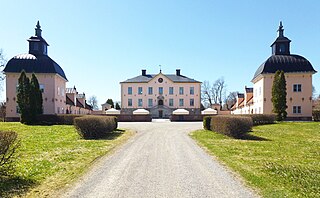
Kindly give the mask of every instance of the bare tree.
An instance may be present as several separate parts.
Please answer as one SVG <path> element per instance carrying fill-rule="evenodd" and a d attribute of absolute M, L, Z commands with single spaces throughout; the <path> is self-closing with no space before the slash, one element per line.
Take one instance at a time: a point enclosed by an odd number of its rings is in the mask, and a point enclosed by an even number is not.
<path fill-rule="evenodd" d="M 201 95 L 202 101 L 204 105 L 205 106 L 212 105 L 213 100 L 212 96 L 213 94 L 212 90 L 212 86 L 210 86 L 210 82 L 208 81 L 204 81 L 202 84 L 202 88 Z"/>
<path fill-rule="evenodd" d="M 90 104 L 93 108 L 94 110 L 98 110 L 99 109 L 98 106 L 98 102 L 97 97 L 93 95 L 94 96 L 90 96 L 88 100 L 88 104 Z"/>
<path fill-rule="evenodd" d="M 216 80 L 214 84 L 215 96 L 216 100 L 215 98 L 215 103 L 221 104 L 220 105 L 221 108 L 222 106 L 223 99 L 225 96 L 225 91 L 226 85 L 223 77 L 222 77 L 217 80 Z"/>
<path fill-rule="evenodd" d="M 217 79 L 211 86 L 209 81 L 204 81 L 202 85 L 202 101 L 204 104 L 206 106 L 214 104 L 220 104 L 220 108 L 221 107 L 225 97 L 225 93 L 226 85 L 223 77 L 222 77 L 218 79 Z M 207 104 L 209 105 L 206 105 Z"/>
<path fill-rule="evenodd" d="M 316 93 L 316 87 L 315 89 L 314 85 L 312 85 L 312 98 L 315 99 L 317 98 Z"/>
<path fill-rule="evenodd" d="M 233 91 L 235 92 L 229 92 L 228 96 L 225 98 L 225 103 L 226 109 L 230 110 L 231 107 L 235 104 L 236 104 L 237 100 L 238 91 Z"/>

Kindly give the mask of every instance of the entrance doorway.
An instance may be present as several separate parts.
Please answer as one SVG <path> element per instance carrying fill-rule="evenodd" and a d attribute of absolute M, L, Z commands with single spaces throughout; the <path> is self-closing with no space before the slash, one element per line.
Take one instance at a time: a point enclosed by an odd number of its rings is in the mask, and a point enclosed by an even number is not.
<path fill-rule="evenodd" d="M 161 100 L 158 100 L 158 105 L 163 105 L 163 100 L 159 99 Z"/>
<path fill-rule="evenodd" d="M 159 110 L 159 118 L 163 118 L 163 110 Z"/>

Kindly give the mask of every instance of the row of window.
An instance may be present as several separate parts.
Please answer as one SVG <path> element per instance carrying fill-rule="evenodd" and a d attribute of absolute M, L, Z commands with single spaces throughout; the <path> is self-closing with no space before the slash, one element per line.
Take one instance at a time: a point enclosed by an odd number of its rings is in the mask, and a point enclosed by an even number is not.
<path fill-rule="evenodd" d="M 64 96 L 65 92 L 65 89 L 63 88 L 57 87 L 57 95 L 59 96 L 61 96 L 59 95 Z M 42 93 L 44 93 L 45 87 L 45 85 L 43 84 L 39 84 L 39 87 Z M 17 83 L 16 88 L 16 92 L 18 92 L 18 86 L 19 86 Z"/>
<path fill-rule="evenodd" d="M 169 95 L 173 95 L 174 93 L 174 87 L 169 87 L 169 91 L 168 89 Z M 138 95 L 142 95 L 143 93 L 143 87 L 138 87 Z M 148 94 L 151 95 L 153 94 L 153 87 L 148 87 Z M 184 87 L 179 87 L 179 94 L 182 95 L 184 94 Z M 128 95 L 132 95 L 133 91 L 132 87 L 128 87 Z M 162 88 L 164 87 L 159 87 L 158 90 L 158 94 L 163 94 L 164 89 Z M 190 95 L 194 95 L 194 87 L 190 87 L 189 93 Z"/>
<path fill-rule="evenodd" d="M 301 92 L 302 90 L 302 85 L 300 84 L 293 84 L 293 92 Z M 256 96 L 260 96 L 261 94 L 261 87 L 258 88 L 260 89 L 255 89 L 255 94 Z"/>
<path fill-rule="evenodd" d="M 148 99 L 148 107 L 150 108 L 154 106 L 153 99 Z M 169 107 L 173 107 L 174 105 L 174 99 L 169 99 Z M 138 107 L 142 107 L 143 105 L 143 101 L 142 99 L 138 99 Z M 132 107 L 133 105 L 133 103 L 132 99 L 128 99 L 128 107 Z M 180 107 L 184 106 L 184 99 L 179 99 L 179 105 Z M 189 101 L 189 105 L 192 106 L 194 106 L 194 99 L 190 99 Z M 162 100 L 161 103 L 160 102 L 160 101 L 157 102 L 160 104 L 164 104 Z"/>

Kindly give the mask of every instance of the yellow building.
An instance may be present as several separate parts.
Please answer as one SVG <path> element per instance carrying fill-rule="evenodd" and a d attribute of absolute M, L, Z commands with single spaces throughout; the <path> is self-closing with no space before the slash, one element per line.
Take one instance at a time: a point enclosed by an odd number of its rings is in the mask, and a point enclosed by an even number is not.
<path fill-rule="evenodd" d="M 284 36 L 284 31 L 281 21 L 278 31 L 278 36 L 271 46 L 272 50 L 272 55 L 257 69 L 251 82 L 253 83 L 253 105 L 241 105 L 235 104 L 232 113 L 235 114 L 271 114 L 273 106 L 271 101 L 272 95 L 272 87 L 274 75 L 278 70 L 285 72 L 287 95 L 287 107 L 288 119 L 293 120 L 310 120 L 312 117 L 312 75 L 316 73 L 316 72 L 310 62 L 305 58 L 299 55 L 290 54 L 290 44 L 291 40 Z"/>

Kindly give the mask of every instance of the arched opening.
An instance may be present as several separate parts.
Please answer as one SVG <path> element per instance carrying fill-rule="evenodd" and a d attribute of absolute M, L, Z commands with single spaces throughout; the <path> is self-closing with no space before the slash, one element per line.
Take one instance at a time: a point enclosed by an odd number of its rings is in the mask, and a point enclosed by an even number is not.
<path fill-rule="evenodd" d="M 158 105 L 163 105 L 163 100 L 159 99 L 161 100 L 158 100 Z"/>

